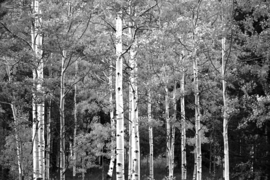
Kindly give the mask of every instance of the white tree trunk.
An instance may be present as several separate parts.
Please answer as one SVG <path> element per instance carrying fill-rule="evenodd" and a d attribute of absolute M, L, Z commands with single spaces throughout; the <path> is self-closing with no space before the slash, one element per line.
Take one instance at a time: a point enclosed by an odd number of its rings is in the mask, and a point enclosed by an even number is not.
<path fill-rule="evenodd" d="M 131 84 L 131 77 L 129 77 L 129 108 L 129 141 L 128 162 L 128 180 L 131 180 L 133 171 L 134 171 L 133 167 L 132 158 L 133 151 L 132 147 L 133 133 L 133 123 L 134 115 L 134 111 L 132 111 L 133 99 L 133 88 Z M 131 64 L 129 64 L 130 66 L 131 68 Z M 131 63 L 130 61 L 129 63 Z"/>
<path fill-rule="evenodd" d="M 202 174 L 202 165 L 201 146 L 201 134 L 200 129 L 201 131 L 200 116 L 200 110 L 199 95 L 199 91 L 198 72 L 198 65 L 197 63 L 196 50 L 193 57 L 193 67 L 194 83 L 194 87 L 195 105 L 195 130 L 196 148 L 196 158 L 197 170 L 196 174 L 197 178 L 196 180 L 201 180 Z"/>
<path fill-rule="evenodd" d="M 148 115 L 149 131 L 149 148 L 150 146 L 149 155 L 150 153 L 149 158 L 149 178 L 150 180 L 154 180 L 154 157 L 153 159 L 154 155 L 153 148 L 154 148 L 153 143 L 153 135 L 152 118 L 152 110 L 151 106 L 152 100 L 151 94 L 151 90 L 149 87 L 148 92 Z"/>
<path fill-rule="evenodd" d="M 39 176 L 39 163 L 38 158 L 39 160 L 38 145 L 38 127 L 37 116 L 37 112 L 36 99 L 35 92 L 33 92 L 32 109 L 32 140 L 33 146 L 32 144 L 33 150 L 33 179 L 36 180 Z M 35 90 L 36 84 L 35 86 L 36 76 L 36 72 L 37 71 L 33 70 L 33 74 L 34 88 Z"/>
<path fill-rule="evenodd" d="M 44 118 L 44 103 L 43 94 L 44 94 L 42 86 L 43 80 L 43 64 L 42 53 L 43 53 L 41 48 L 42 44 L 42 35 L 38 32 L 41 25 L 42 20 L 39 15 L 41 12 L 39 6 L 39 0 L 33 0 L 32 7 L 34 17 L 34 21 L 31 34 L 32 46 L 33 51 L 34 49 L 36 63 L 37 65 L 37 69 L 34 69 L 33 72 L 34 88 L 38 92 L 39 96 L 36 96 L 34 91 L 33 98 L 33 179 L 41 178 L 45 179 L 45 144 L 44 131 L 45 127 Z"/>
<path fill-rule="evenodd" d="M 136 53 L 136 49 L 135 51 L 136 45 L 136 40 L 135 40 L 132 48 L 131 49 L 130 55 L 131 57 L 130 58 L 132 62 L 131 65 L 132 68 L 131 73 L 131 77 L 132 97 L 132 107 L 131 111 L 132 131 L 132 180 L 139 180 L 140 178 L 140 156 L 139 137 L 139 130 L 138 113 L 138 109 L 137 102 L 138 98 L 137 85 L 137 66 L 135 57 Z"/>
<path fill-rule="evenodd" d="M 37 71 L 37 78 L 38 76 L 37 85 L 37 91 L 39 95 L 37 99 L 37 111 L 38 127 L 38 134 L 39 158 L 39 168 L 40 178 L 45 179 L 45 136 L 44 138 L 45 134 L 44 132 L 45 128 L 44 116 L 45 110 L 44 112 L 45 105 L 43 95 L 44 94 L 42 86 L 43 80 L 43 61 L 41 58 L 39 64 Z M 40 41 L 38 44 L 41 45 L 41 37 L 37 39 Z"/>
<path fill-rule="evenodd" d="M 170 179 L 171 177 L 170 178 L 171 173 L 170 175 L 171 169 L 171 127 L 169 113 L 169 95 L 168 88 L 169 87 L 165 86 L 165 111 L 166 127 L 166 131 L 167 135 L 166 142 L 167 159 L 166 157 L 167 162 L 168 176 Z"/>
<path fill-rule="evenodd" d="M 17 110 L 14 105 L 15 104 L 11 103 L 11 107 L 14 120 L 14 124 L 15 136 L 16 146 L 17 158 L 18 168 L 19 176 L 19 180 L 23 180 L 23 167 L 21 153 L 22 155 L 21 150 L 21 146 L 19 141 L 18 132 L 18 125 L 17 114 Z"/>
<path fill-rule="evenodd" d="M 177 108 L 176 91 L 176 81 L 174 85 L 173 100 L 174 118 L 172 123 L 171 132 L 171 138 L 170 149 L 171 153 L 170 158 L 169 178 L 172 179 L 173 179 L 174 175 L 174 155 L 175 139 L 175 125 L 177 113 Z"/>
<path fill-rule="evenodd" d="M 65 102 L 65 85 L 64 87 L 65 79 L 65 68 L 66 52 L 67 51 L 63 50 L 61 67 L 60 86 L 60 180 L 65 180 L 65 169 L 66 171 L 65 158 L 65 122 L 64 106 Z"/>
<path fill-rule="evenodd" d="M 132 43 L 130 51 L 130 61 L 129 63 L 131 68 L 130 75 L 130 88 L 129 86 L 130 103 L 131 107 L 130 112 L 130 120 L 132 124 L 131 135 L 131 145 L 130 149 L 131 153 L 131 166 L 130 170 L 132 175 L 131 178 L 133 180 L 139 180 L 140 178 L 140 158 L 139 131 L 138 112 L 138 108 L 137 104 L 138 98 L 137 77 L 137 62 L 136 58 L 137 48 L 137 39 L 135 38 L 133 42 L 133 33 L 131 27 L 129 29 L 129 33 L 130 39 Z M 129 22 L 130 26 L 132 25 L 131 21 L 130 23 Z"/>
<path fill-rule="evenodd" d="M 228 134 L 228 123 L 227 106 L 226 89 L 225 71 L 225 56 L 226 40 L 224 36 L 222 39 L 222 72 L 221 70 L 222 76 L 222 85 L 223 93 L 222 91 L 223 97 L 223 133 L 224 151 L 224 180 L 229 180 L 229 151 Z"/>
<path fill-rule="evenodd" d="M 116 169 L 116 178 L 117 180 L 121 180 L 125 179 L 124 174 L 125 164 L 124 150 L 125 152 L 124 145 L 124 115 L 123 92 L 122 87 L 123 89 L 123 82 L 122 84 L 123 75 L 122 77 L 123 72 L 123 68 L 122 47 L 122 10 L 121 10 L 117 13 L 116 20 L 116 58 L 117 56 L 116 63 L 116 87 L 115 85 L 116 91 L 116 143 L 116 164 L 117 162 Z"/>
<path fill-rule="evenodd" d="M 186 153 L 186 129 L 185 112 L 185 74 L 183 70 L 180 86 L 181 86 L 181 95 L 180 99 L 181 103 L 181 161 L 181 178 L 182 180 L 186 180 L 187 178 L 187 170 Z"/>
<path fill-rule="evenodd" d="M 107 175 L 108 180 L 111 180 L 112 178 L 113 172 L 115 161 L 115 149 L 114 145 L 115 141 L 114 142 L 115 136 L 115 127 L 114 112 L 113 95 L 113 69 L 112 60 L 110 60 L 110 73 L 109 80 L 110 96 L 109 100 L 110 106 L 110 117 L 112 133 L 111 136 L 111 144 L 112 142 L 111 149 L 111 157 L 110 161 L 109 168 Z"/>

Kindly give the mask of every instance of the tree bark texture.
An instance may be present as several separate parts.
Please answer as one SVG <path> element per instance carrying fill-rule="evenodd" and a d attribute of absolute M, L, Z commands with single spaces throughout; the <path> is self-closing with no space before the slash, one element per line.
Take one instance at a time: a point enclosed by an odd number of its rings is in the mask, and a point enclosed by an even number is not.
<path fill-rule="evenodd" d="M 18 172 L 19 176 L 19 180 L 23 180 L 24 174 L 23 170 L 22 157 L 22 149 L 20 141 L 19 142 L 18 125 L 19 125 L 17 117 L 18 117 L 18 113 L 17 109 L 14 104 L 13 99 L 12 101 L 10 104 L 14 121 L 14 127 L 15 137 L 17 158 Z M 10 83 L 12 80 L 10 66 L 7 60 L 7 64 L 6 71 L 7 69 L 8 79 Z M 12 97 L 13 98 L 14 100 L 14 97 Z"/>
<path fill-rule="evenodd" d="M 183 70 L 180 86 L 181 90 L 181 95 L 180 99 L 181 103 L 181 178 L 182 180 L 186 180 L 187 178 L 187 168 L 186 151 L 186 129 L 185 112 L 185 74 Z"/>
<path fill-rule="evenodd" d="M 139 136 L 139 132 L 138 111 L 138 107 L 137 103 L 138 99 L 137 76 L 137 68 L 136 55 L 137 41 L 135 38 L 134 40 L 130 50 L 130 68 L 131 66 L 130 78 L 131 104 L 131 117 L 132 127 L 131 138 L 132 138 L 131 142 L 131 146 L 132 152 L 131 150 L 132 160 L 131 167 L 132 175 L 131 179 L 134 180 L 139 180 L 140 178 L 140 155 Z M 130 35 L 132 41 L 133 34 L 131 28 L 130 29 Z"/>
<path fill-rule="evenodd" d="M 196 148 L 195 146 L 194 155 L 194 163 L 193 176 L 192 180 L 196 180 L 197 178 L 197 156 L 195 150 L 196 152 Z"/>
<path fill-rule="evenodd" d="M 46 175 L 46 180 L 50 180 L 50 162 L 51 146 L 51 106 L 52 102 L 51 104 L 51 99 L 49 99 L 47 113 L 47 125 L 46 129 L 47 139 L 46 156 L 46 173 L 45 177 Z"/>
<path fill-rule="evenodd" d="M 14 120 L 14 124 L 15 138 L 16 144 L 17 160 L 18 168 L 19 180 L 23 180 L 23 170 L 22 157 L 21 146 L 18 135 L 18 125 L 17 114 L 17 110 L 13 103 L 11 103 L 11 107 Z"/>
<path fill-rule="evenodd" d="M 132 121 L 134 117 L 134 114 L 132 110 L 133 94 L 133 88 L 131 84 L 131 77 L 129 77 L 129 84 L 130 82 L 129 87 L 129 144 L 128 148 L 129 146 L 128 157 L 128 180 L 131 180 L 133 171 L 134 171 L 133 166 L 132 160 L 132 156 L 133 152 L 132 154 L 133 149 L 132 148 L 133 132 L 132 133 L 133 129 L 133 121 Z M 131 28 L 129 28 L 130 33 L 131 35 Z M 129 63 L 131 63 L 130 61 Z"/>
<path fill-rule="evenodd" d="M 109 165 L 109 169 L 107 175 L 108 179 L 112 179 L 114 166 L 115 162 L 115 150 L 116 150 L 114 145 L 115 141 L 115 127 L 114 112 L 113 95 L 113 69 L 112 60 L 110 60 L 110 73 L 109 80 L 110 96 L 109 100 L 110 106 L 110 117 L 112 133 L 111 136 L 111 144 L 112 142 L 111 149 L 111 157 Z"/>
<path fill-rule="evenodd" d="M 39 15 L 41 12 L 39 6 L 39 0 L 33 0 L 32 4 L 32 8 L 34 19 L 34 21 L 31 34 L 32 48 L 34 51 L 37 68 L 33 70 L 34 91 L 33 96 L 33 134 L 33 172 L 33 178 L 35 179 L 40 178 L 45 179 L 45 137 L 44 130 L 45 132 L 44 111 L 45 105 L 43 96 L 44 94 L 42 85 L 43 81 L 43 63 L 42 54 L 43 52 L 41 48 L 42 44 L 42 36 L 40 32 L 39 32 L 42 21 Z M 35 94 L 37 91 L 37 95 Z"/>
<path fill-rule="evenodd" d="M 78 126 L 77 123 L 77 82 L 75 82 L 74 89 L 74 123 L 73 140 L 73 157 L 72 155 L 73 161 L 73 177 L 75 180 L 76 174 L 76 166 L 77 154 L 76 145 L 77 127 Z M 77 81 L 78 77 L 78 60 L 76 60 L 75 65 L 75 81 Z"/>
<path fill-rule="evenodd" d="M 196 174 L 197 178 L 196 180 L 201 180 L 202 174 L 202 164 L 201 145 L 201 132 L 200 115 L 200 111 L 199 94 L 199 90 L 198 71 L 198 65 L 196 56 L 196 50 L 193 57 L 193 69 L 194 83 L 194 87 L 195 105 L 195 130 L 196 148 L 196 158 L 197 170 Z"/>
<path fill-rule="evenodd" d="M 224 36 L 222 39 L 222 72 L 221 70 L 222 76 L 222 86 L 223 92 L 222 90 L 223 100 L 223 133 L 224 151 L 224 178 L 225 180 L 229 180 L 229 151 L 228 134 L 228 123 L 227 106 L 226 88 L 225 71 L 226 71 L 225 68 L 226 67 L 225 60 L 225 56 L 226 40 Z"/>
<path fill-rule="evenodd" d="M 65 101 L 65 68 L 66 52 L 67 51 L 63 50 L 61 66 L 60 86 L 60 180 L 65 180 L 65 171 L 66 167 L 65 162 L 65 125 L 65 116 L 64 111 L 65 105 L 64 107 Z"/>
<path fill-rule="evenodd" d="M 116 86 L 115 84 L 116 92 L 116 144 L 116 178 L 117 180 L 121 180 L 125 179 L 124 175 L 125 163 L 124 165 L 125 160 L 124 153 L 125 149 L 124 148 L 124 115 L 123 92 L 122 87 L 123 89 L 123 75 L 122 77 L 123 72 L 123 68 L 122 47 L 122 10 L 121 11 L 117 12 L 116 23 L 116 58 L 117 56 L 116 63 Z"/>
<path fill-rule="evenodd" d="M 154 153 L 153 149 L 154 151 L 153 140 L 153 135 L 152 118 L 152 104 L 151 106 L 152 100 L 151 94 L 151 90 L 149 87 L 148 92 L 148 115 L 149 131 L 149 149 L 150 147 L 149 154 L 149 178 L 150 180 L 154 180 Z"/>
<path fill-rule="evenodd" d="M 165 110 L 166 126 L 166 130 L 167 136 L 166 141 L 167 161 L 168 177 L 169 179 L 172 178 L 170 173 L 171 171 L 171 124 L 169 114 L 169 91 L 167 86 L 165 86 Z"/>
<path fill-rule="evenodd" d="M 172 179 L 173 179 L 174 175 L 174 155 L 175 139 L 175 127 L 177 112 L 177 108 L 176 91 L 176 81 L 174 84 L 173 101 L 174 118 L 172 122 L 171 123 L 171 139 L 170 146 L 169 150 L 170 148 L 170 154 L 171 152 L 169 163 L 170 161 L 169 170 L 169 178 Z"/>

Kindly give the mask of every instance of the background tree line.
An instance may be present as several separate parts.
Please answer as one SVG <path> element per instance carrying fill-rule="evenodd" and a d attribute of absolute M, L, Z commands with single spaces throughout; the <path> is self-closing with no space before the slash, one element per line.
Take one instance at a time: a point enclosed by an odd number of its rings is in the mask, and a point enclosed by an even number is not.
<path fill-rule="evenodd" d="M 144 0 L 116 0 L 112 1 L 94 0 L 43 0 L 0 0 L 0 124 L 0 179 L 118 179 L 195 179 L 269 179 L 269 148 L 270 143 L 269 120 L 269 55 L 270 21 L 269 2 L 262 0 Z"/>

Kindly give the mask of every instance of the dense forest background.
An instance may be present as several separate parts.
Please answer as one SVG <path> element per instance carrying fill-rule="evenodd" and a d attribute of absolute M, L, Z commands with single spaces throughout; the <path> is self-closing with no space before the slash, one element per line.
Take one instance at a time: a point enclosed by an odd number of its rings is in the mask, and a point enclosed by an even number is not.
<path fill-rule="evenodd" d="M 128 170 L 130 127 L 130 93 L 135 90 L 131 88 L 134 67 L 130 60 L 132 51 L 136 61 L 135 82 L 138 95 L 136 101 L 138 114 L 140 165 L 139 179 L 153 179 L 148 173 L 152 166 L 149 157 L 153 155 L 154 180 L 170 179 L 167 161 L 168 123 L 175 129 L 173 167 L 174 171 L 173 176 L 177 179 L 183 179 L 182 155 L 183 121 L 186 128 L 186 161 L 187 179 L 196 179 L 196 136 L 196 122 L 195 113 L 199 113 L 201 126 L 199 130 L 201 137 L 202 179 L 222 179 L 224 175 L 224 111 L 227 118 L 229 157 L 229 179 L 247 179 L 268 180 L 270 176 L 270 50 L 270 1 L 266 0 L 85 0 L 0 0 L 0 180 L 33 179 L 33 124 L 36 124 L 33 102 L 43 102 L 44 111 L 40 111 L 44 119 L 43 143 L 44 149 L 44 169 L 45 179 L 106 179 L 111 159 L 115 153 L 115 127 L 112 120 L 116 115 L 115 100 L 118 96 L 115 92 L 115 76 L 118 40 L 115 35 L 117 31 L 115 23 L 117 15 L 121 8 L 122 27 L 123 89 L 123 114 L 124 118 L 126 179 L 130 179 Z M 197 60 L 198 93 L 195 87 L 196 82 L 193 59 Z M 153 153 L 150 152 L 150 143 L 149 129 L 153 129 Z M 223 81 L 227 83 L 225 90 L 227 105 L 225 110 L 223 95 Z M 35 75 L 42 67 L 42 79 L 35 79 Z M 34 11 L 33 2 L 39 2 L 39 12 Z M 40 37 L 40 45 L 33 44 L 35 37 Z M 196 93 L 201 100 L 196 104 Z M 149 117 L 149 103 L 152 109 Z M 184 83 L 185 91 L 180 91 Z M 37 48 L 41 52 L 38 58 Z M 201 108 L 196 112 L 197 104 Z M 32 35 L 34 27 L 36 36 Z M 184 106 L 180 98 L 184 98 Z M 114 167 L 113 180 L 116 173 Z M 185 118 L 182 113 L 184 107 Z M 64 167 L 60 166 L 64 160 Z"/>

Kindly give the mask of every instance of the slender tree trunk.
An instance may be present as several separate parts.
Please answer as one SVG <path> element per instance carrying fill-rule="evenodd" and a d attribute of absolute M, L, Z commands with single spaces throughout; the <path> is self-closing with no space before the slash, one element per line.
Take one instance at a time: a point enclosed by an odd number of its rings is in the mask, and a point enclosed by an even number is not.
<path fill-rule="evenodd" d="M 200 129 L 201 131 L 200 116 L 200 110 L 199 95 L 199 91 L 198 72 L 198 67 L 196 53 L 194 53 L 193 60 L 193 67 L 194 83 L 194 87 L 195 105 L 195 128 L 196 150 L 197 174 L 197 179 L 195 180 L 201 180 L 202 174 L 202 165 L 201 146 L 201 134 Z"/>
<path fill-rule="evenodd" d="M 129 88 L 129 150 L 128 155 L 129 153 L 128 160 L 129 158 L 128 163 L 128 180 L 131 180 L 133 171 L 134 171 L 132 160 L 133 149 L 132 148 L 133 132 L 132 133 L 133 129 L 133 125 L 134 115 L 132 110 L 133 94 L 133 88 L 131 84 L 131 77 L 129 77 L 129 83 L 130 81 Z M 131 30 L 131 29 L 132 28 L 128 29 Z M 131 63 L 130 65 L 131 68 Z M 132 62 L 128 62 L 130 63 Z"/>
<path fill-rule="evenodd" d="M 112 133 L 111 136 L 111 144 L 112 142 L 111 149 L 111 157 L 110 161 L 109 168 L 107 175 L 107 179 L 110 180 L 112 179 L 113 172 L 114 168 L 115 160 L 115 150 L 116 150 L 114 146 L 115 140 L 115 127 L 114 112 L 113 95 L 113 69 L 112 60 L 110 60 L 110 73 L 109 80 L 110 96 L 109 100 L 110 106 L 110 117 Z"/>
<path fill-rule="evenodd" d="M 32 5 L 32 9 L 34 17 L 34 21 L 31 34 L 32 46 L 35 54 L 35 58 L 37 65 L 37 69 L 34 69 L 33 72 L 34 88 L 40 95 L 36 96 L 34 91 L 33 96 L 33 176 L 34 180 L 38 178 L 45 178 L 45 146 L 44 131 L 45 127 L 44 118 L 44 102 L 43 95 L 44 93 L 42 88 L 43 76 L 43 64 L 42 53 L 43 53 L 41 48 L 42 44 L 42 36 L 39 31 L 41 24 L 42 20 L 39 15 L 41 12 L 39 8 L 39 0 L 33 0 Z"/>
<path fill-rule="evenodd" d="M 130 88 L 129 88 L 131 92 L 130 94 L 131 96 L 130 101 L 131 99 L 131 120 L 132 124 L 131 139 L 131 150 L 132 162 L 131 167 L 132 175 L 131 179 L 134 180 L 139 180 L 140 178 L 140 157 L 139 136 L 139 131 L 138 112 L 138 108 L 137 104 L 138 98 L 138 94 L 137 89 L 138 91 L 137 84 L 137 64 L 136 57 L 137 49 L 136 51 L 137 46 L 137 42 L 136 38 L 135 38 L 131 47 L 130 52 L 130 65 L 131 69 L 130 76 Z M 133 35 L 131 27 L 129 30 L 130 35 L 130 39 L 133 40 Z"/>
<path fill-rule="evenodd" d="M 10 105 L 11 105 L 12 113 L 14 121 L 15 140 L 16 144 L 17 161 L 18 168 L 19 180 L 23 180 L 24 176 L 23 170 L 22 157 L 22 150 L 21 145 L 19 140 L 18 127 L 19 123 L 18 122 L 17 115 L 18 117 L 17 109 L 14 104 L 14 102 L 11 102 Z M 7 61 L 7 67 L 6 67 L 9 81 L 10 83 L 12 79 L 11 78 L 10 66 L 9 65 Z"/>
<path fill-rule="evenodd" d="M 182 180 L 186 180 L 187 178 L 187 170 L 186 153 L 186 129 L 185 112 L 185 74 L 183 70 L 181 81 L 181 95 L 180 99 L 181 103 L 181 176 Z"/>
<path fill-rule="evenodd" d="M 167 167 L 168 173 L 170 173 L 171 165 L 170 161 L 171 159 L 171 147 L 170 149 L 171 141 L 171 127 L 169 113 L 169 95 L 168 88 L 169 87 L 165 86 L 165 110 L 166 126 L 167 139 L 166 142 L 167 159 L 166 157 L 167 163 Z M 170 174 L 168 174 L 169 179 L 170 178 Z"/>
<path fill-rule="evenodd" d="M 37 116 L 37 112 L 36 99 L 35 92 L 33 92 L 32 109 L 32 118 L 33 116 L 32 125 L 32 140 L 33 146 L 32 144 L 33 150 L 33 179 L 36 180 L 39 176 L 39 163 L 38 158 L 39 160 L 38 147 L 38 127 Z M 33 74 L 34 88 L 35 90 L 36 84 L 35 86 L 36 76 L 36 72 L 37 71 L 33 70 Z"/>
<path fill-rule="evenodd" d="M 11 107 L 14 120 L 14 123 L 15 127 L 14 125 L 15 135 L 16 146 L 17 158 L 18 168 L 19 176 L 19 180 L 23 180 L 24 173 L 23 172 L 23 167 L 21 153 L 21 146 L 19 141 L 18 132 L 18 125 L 17 114 L 17 110 L 14 105 L 15 104 L 11 103 Z"/>
<path fill-rule="evenodd" d="M 65 171 L 66 167 L 65 162 L 65 116 L 64 112 L 65 96 L 65 85 L 64 87 L 65 79 L 65 68 L 66 52 L 64 49 L 63 51 L 61 67 L 60 86 L 60 180 L 65 180 Z"/>
<path fill-rule="evenodd" d="M 152 100 L 151 94 L 151 90 L 149 87 L 148 92 L 148 115 L 149 131 L 149 148 L 150 146 L 149 155 L 150 153 L 149 158 L 149 178 L 150 180 L 154 180 L 154 163 L 153 154 L 154 156 L 153 147 L 154 149 L 153 144 L 153 135 L 152 118 L 152 110 L 151 106 Z"/>
<path fill-rule="evenodd" d="M 222 43 L 222 65 L 221 69 L 222 83 L 222 90 L 223 100 L 223 133 L 224 151 L 224 180 L 228 180 L 230 179 L 229 174 L 229 152 L 228 133 L 228 121 L 227 106 L 226 87 L 225 73 L 226 71 L 225 53 L 226 45 L 226 38 L 223 34 Z M 224 18 L 225 16 L 224 5 L 225 5 L 223 1 L 222 2 L 222 21 L 225 27 L 225 22 Z"/>
<path fill-rule="evenodd" d="M 124 173 L 125 166 L 124 161 L 125 163 L 124 150 L 125 152 L 124 145 L 124 115 L 123 92 L 122 87 L 123 89 L 123 85 L 122 81 L 123 77 L 122 75 L 123 71 L 122 46 L 122 10 L 121 10 L 117 13 L 116 22 L 116 57 L 117 55 L 116 64 L 116 115 L 116 159 L 117 163 L 116 170 L 116 179 L 119 180 L 125 179 Z"/>
<path fill-rule="evenodd" d="M 47 140 L 46 157 L 46 180 L 50 180 L 50 162 L 51 146 L 51 99 L 49 99 L 47 113 L 47 133 L 46 131 L 47 135 Z"/>
<path fill-rule="evenodd" d="M 76 82 L 74 86 L 74 124 L 73 141 L 73 179 L 75 180 L 76 174 L 76 168 L 77 152 L 76 145 L 77 141 L 76 143 L 77 128 L 78 124 L 77 126 L 77 82 Z M 78 76 L 78 60 L 76 60 L 75 65 L 75 81 L 77 81 Z"/>
<path fill-rule="evenodd" d="M 38 130 L 38 136 L 39 144 L 38 142 L 39 150 L 39 166 L 40 178 L 43 178 L 41 179 L 45 180 L 45 132 L 44 134 L 45 128 L 44 116 L 45 110 L 44 112 L 45 105 L 43 95 L 44 94 L 42 86 L 43 80 L 43 61 L 41 58 L 39 64 L 37 71 L 38 80 L 37 85 L 37 91 L 39 95 L 38 97 L 37 108 L 37 118 L 39 123 Z M 41 38 L 39 38 L 37 39 L 41 41 Z M 39 42 L 39 45 L 41 45 L 41 42 Z"/>
<path fill-rule="evenodd" d="M 222 91 L 223 97 L 223 132 L 224 150 L 224 180 L 229 180 L 229 151 L 228 134 L 228 123 L 227 106 L 226 89 L 225 70 L 226 63 L 225 60 L 225 56 L 226 40 L 224 36 L 222 39 L 222 72 L 221 70 L 222 76 L 222 85 L 223 93 Z"/>
<path fill-rule="evenodd" d="M 194 155 L 194 165 L 193 174 L 193 178 L 191 179 L 196 180 L 197 180 L 197 157 L 196 152 L 196 148 L 195 146 Z"/>
<path fill-rule="evenodd" d="M 13 99 L 14 101 L 15 97 L 14 98 L 12 94 L 12 100 L 10 104 L 14 121 L 15 140 L 16 144 L 17 162 L 18 168 L 19 180 L 23 180 L 23 172 L 22 155 L 22 148 L 19 140 L 18 127 L 19 123 L 17 117 L 18 117 L 18 113 L 17 109 L 14 104 Z M 11 69 L 8 60 L 6 60 L 6 70 L 8 78 L 9 83 L 13 82 L 12 81 L 11 72 L 12 74 Z"/>
<path fill-rule="evenodd" d="M 36 71 L 34 68 L 32 71 L 33 77 L 33 81 L 32 106 L 32 141 L 33 163 L 33 180 L 36 180 L 38 177 L 38 149 L 37 142 L 38 144 L 37 133 L 37 127 L 36 108 L 36 98 L 35 94 L 36 88 Z M 36 21 L 36 17 L 31 28 L 31 39 L 32 49 L 33 49 L 35 54 L 37 54 L 36 47 L 36 41 L 35 43 L 36 37 L 36 31 L 35 27 Z M 36 3 L 36 1 L 34 0 L 32 2 L 32 11 L 33 15 L 35 15 L 36 7 L 35 9 Z"/>
<path fill-rule="evenodd" d="M 169 163 L 170 161 L 169 170 L 169 178 L 172 179 L 173 179 L 174 175 L 174 154 L 175 138 L 175 125 L 174 125 L 176 121 L 177 109 L 176 91 L 176 83 L 175 81 L 174 88 L 173 98 L 174 110 L 174 118 L 171 131 L 172 131 L 171 134 L 170 150 L 171 152 L 170 159 Z"/>

